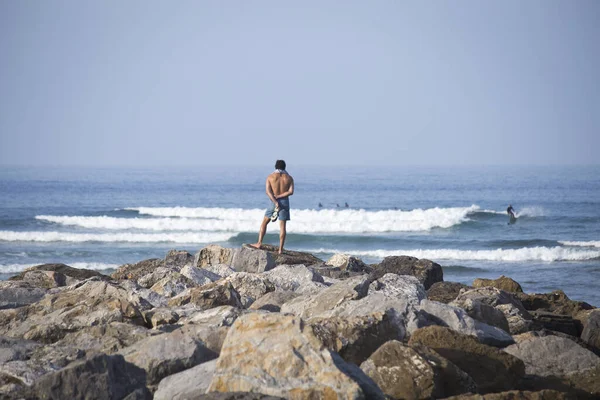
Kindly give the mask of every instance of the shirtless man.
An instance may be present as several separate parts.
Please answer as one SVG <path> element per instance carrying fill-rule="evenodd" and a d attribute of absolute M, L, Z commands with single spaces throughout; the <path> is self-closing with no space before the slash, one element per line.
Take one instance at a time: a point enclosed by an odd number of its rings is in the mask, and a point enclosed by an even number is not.
<path fill-rule="evenodd" d="M 280 234 L 279 249 L 278 253 L 282 255 L 286 234 L 286 223 L 290 218 L 290 213 L 289 196 L 293 195 L 294 191 L 294 182 L 292 177 L 287 173 L 285 160 L 277 160 L 275 166 L 276 170 L 267 177 L 266 182 L 266 193 L 272 203 L 265 213 L 263 220 L 261 224 L 257 243 L 251 246 L 261 249 L 263 239 L 266 232 L 267 226 L 270 221 L 275 210 L 279 211 L 277 217 L 280 222 Z"/>

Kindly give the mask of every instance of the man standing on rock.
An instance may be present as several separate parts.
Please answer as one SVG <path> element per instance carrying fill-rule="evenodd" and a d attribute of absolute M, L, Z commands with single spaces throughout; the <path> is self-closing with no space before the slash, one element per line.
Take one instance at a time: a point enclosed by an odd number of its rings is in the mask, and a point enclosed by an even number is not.
<path fill-rule="evenodd" d="M 266 232 L 267 226 L 270 221 L 274 222 L 279 218 L 280 224 L 280 240 L 278 253 L 282 255 L 286 234 L 286 223 L 290 218 L 290 213 L 289 196 L 293 195 L 294 191 L 294 181 L 291 175 L 287 174 L 285 161 L 281 160 L 277 160 L 275 166 L 275 171 L 268 176 L 266 180 L 266 193 L 272 203 L 266 211 L 259 231 L 258 242 L 251 246 L 261 249 L 263 239 Z"/>

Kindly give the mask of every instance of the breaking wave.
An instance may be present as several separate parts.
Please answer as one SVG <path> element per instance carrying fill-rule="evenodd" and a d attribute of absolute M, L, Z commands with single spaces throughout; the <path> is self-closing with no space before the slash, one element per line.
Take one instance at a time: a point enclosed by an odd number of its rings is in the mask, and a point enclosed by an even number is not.
<path fill-rule="evenodd" d="M 516 249 L 472 250 L 442 249 L 386 250 L 348 251 L 342 251 L 331 249 L 327 249 L 307 250 L 313 253 L 326 253 L 330 254 L 339 253 L 345 253 L 360 257 L 384 258 L 390 256 L 404 255 L 434 260 L 483 261 L 495 261 L 512 262 L 535 261 L 551 262 L 558 261 L 575 261 L 594 260 L 600 258 L 600 251 L 568 248 L 558 246 L 554 247 L 531 247 Z"/>
<path fill-rule="evenodd" d="M 558 243 L 560 243 L 566 246 L 587 247 L 591 247 L 600 248 L 600 241 L 561 241 Z"/>
<path fill-rule="evenodd" d="M 78 243 L 85 242 L 117 242 L 140 243 L 158 243 L 163 242 L 196 244 L 194 243 L 207 243 L 227 241 L 235 235 L 224 233 L 172 233 L 166 234 L 128 233 L 124 232 L 118 233 L 78 233 L 56 232 L 26 232 L 0 231 L 0 241 L 6 241 L 13 242 L 17 241 L 36 242 L 74 242 Z"/>

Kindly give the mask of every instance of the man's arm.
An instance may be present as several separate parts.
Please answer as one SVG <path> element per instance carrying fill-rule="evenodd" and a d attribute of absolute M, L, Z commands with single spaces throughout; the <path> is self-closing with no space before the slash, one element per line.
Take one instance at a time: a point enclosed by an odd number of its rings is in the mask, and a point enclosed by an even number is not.
<path fill-rule="evenodd" d="M 291 183 L 289 188 L 288 191 L 287 191 L 276 196 L 277 199 L 284 198 L 293 195 L 294 191 L 294 183 L 293 178 L 289 177 L 291 178 Z"/>
<path fill-rule="evenodd" d="M 270 200 L 276 205 L 278 204 L 270 183 L 269 179 L 267 177 L 266 182 L 266 193 Z"/>

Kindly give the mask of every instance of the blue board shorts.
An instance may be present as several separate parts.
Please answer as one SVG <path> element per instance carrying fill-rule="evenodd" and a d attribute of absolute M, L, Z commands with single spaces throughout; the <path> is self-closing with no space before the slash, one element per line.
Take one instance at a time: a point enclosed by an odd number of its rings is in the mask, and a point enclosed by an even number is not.
<path fill-rule="evenodd" d="M 290 220 L 290 209 L 289 198 L 282 198 L 277 200 L 279 205 L 279 209 L 278 218 L 279 220 L 286 221 Z M 275 209 L 275 205 L 270 201 L 270 205 L 267 209 L 264 216 L 270 218 Z"/>

